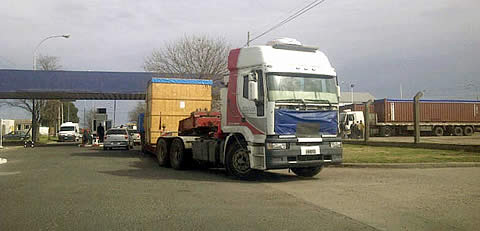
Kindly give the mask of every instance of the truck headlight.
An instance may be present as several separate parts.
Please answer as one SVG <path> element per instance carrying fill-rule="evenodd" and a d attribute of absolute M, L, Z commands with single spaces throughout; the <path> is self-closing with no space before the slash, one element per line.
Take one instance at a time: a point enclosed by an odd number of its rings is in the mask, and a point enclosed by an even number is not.
<path fill-rule="evenodd" d="M 272 150 L 288 149 L 287 148 L 287 144 L 285 143 L 267 143 L 267 149 Z"/>
<path fill-rule="evenodd" d="M 342 147 L 342 143 L 340 142 L 330 142 L 330 147 L 333 148 L 341 148 Z"/>

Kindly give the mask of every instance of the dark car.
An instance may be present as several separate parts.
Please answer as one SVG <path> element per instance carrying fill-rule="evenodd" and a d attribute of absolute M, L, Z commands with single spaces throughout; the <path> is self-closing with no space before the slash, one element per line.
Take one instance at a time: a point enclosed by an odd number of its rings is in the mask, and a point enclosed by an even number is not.
<path fill-rule="evenodd" d="M 13 131 L 7 134 L 3 135 L 3 140 L 26 140 L 30 138 L 30 136 L 27 132 L 23 131 Z"/>

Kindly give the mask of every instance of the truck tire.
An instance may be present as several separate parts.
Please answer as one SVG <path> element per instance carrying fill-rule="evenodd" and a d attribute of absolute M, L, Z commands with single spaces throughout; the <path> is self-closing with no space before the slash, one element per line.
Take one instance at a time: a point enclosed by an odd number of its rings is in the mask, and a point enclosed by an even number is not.
<path fill-rule="evenodd" d="M 438 126 L 434 128 L 434 132 L 433 130 L 435 136 L 442 136 L 444 135 L 444 131 L 443 127 Z"/>
<path fill-rule="evenodd" d="M 170 166 L 170 162 L 167 143 L 164 139 L 159 139 L 157 142 L 156 148 L 155 152 L 156 156 L 159 166 L 169 167 Z"/>
<path fill-rule="evenodd" d="M 466 126 L 464 129 L 464 135 L 467 136 L 471 136 L 474 134 L 474 130 L 473 127 L 470 126 Z"/>
<path fill-rule="evenodd" d="M 174 139 L 171 144 L 170 147 L 169 158 L 171 167 L 177 170 L 181 170 L 184 169 L 187 163 L 187 158 L 185 154 L 185 150 L 183 142 L 181 139 Z"/>
<path fill-rule="evenodd" d="M 251 168 L 250 166 L 249 153 L 246 142 L 241 142 L 237 141 L 232 141 L 234 142 L 228 149 L 226 156 L 226 170 L 229 175 L 242 180 L 252 180 L 257 175 L 258 171 Z"/>
<path fill-rule="evenodd" d="M 454 135 L 457 136 L 463 136 L 463 128 L 458 126 L 454 128 Z"/>
<path fill-rule="evenodd" d="M 323 168 L 323 166 L 319 166 L 321 167 L 316 167 L 298 168 L 291 168 L 291 169 L 297 176 L 308 177 L 312 177 L 318 174 Z"/>

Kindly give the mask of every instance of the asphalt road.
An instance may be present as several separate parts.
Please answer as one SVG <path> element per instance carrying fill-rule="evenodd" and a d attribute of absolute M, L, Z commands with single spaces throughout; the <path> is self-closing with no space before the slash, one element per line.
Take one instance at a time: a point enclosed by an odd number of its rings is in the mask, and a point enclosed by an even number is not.
<path fill-rule="evenodd" d="M 314 179 L 299 178 L 285 171 L 277 171 L 264 173 L 254 182 L 244 182 L 230 179 L 224 175 L 224 171 L 219 169 L 178 171 L 159 167 L 151 156 L 142 156 L 139 151 L 107 151 L 69 146 L 59 146 L 1 151 L 0 157 L 7 158 L 8 162 L 0 166 L 0 230 L 310 230 L 456 230 L 475 230 L 480 224 L 480 168 L 418 169 L 363 169 L 327 168 Z"/>

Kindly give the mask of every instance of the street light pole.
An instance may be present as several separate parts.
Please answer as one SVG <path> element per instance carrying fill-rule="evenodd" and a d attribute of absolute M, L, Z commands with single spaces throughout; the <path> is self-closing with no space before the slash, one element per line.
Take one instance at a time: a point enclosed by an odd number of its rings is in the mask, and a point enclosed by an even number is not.
<path fill-rule="evenodd" d="M 65 34 L 61 35 L 57 35 L 49 36 L 40 41 L 36 47 L 35 47 L 33 55 L 33 70 L 36 71 L 37 69 L 37 65 L 36 60 L 37 56 L 37 52 L 42 43 L 49 39 L 56 38 L 68 38 L 71 36 L 68 34 Z M 32 110 L 32 141 L 35 142 L 37 134 L 36 133 L 36 122 L 37 124 L 36 118 L 35 103 L 35 99 L 32 99 L 32 108 L 34 108 L 34 110 Z"/>
<path fill-rule="evenodd" d="M 69 38 L 70 36 L 69 34 L 66 34 L 62 35 L 56 35 L 50 36 L 45 38 L 41 41 L 39 43 L 36 47 L 33 54 L 33 69 L 34 71 L 37 70 L 36 60 L 37 54 L 37 52 L 42 43 L 49 39 L 56 38 Z"/>
<path fill-rule="evenodd" d="M 354 84 L 352 84 L 350 85 L 351 89 L 351 102 L 353 106 L 354 103 Z"/>

